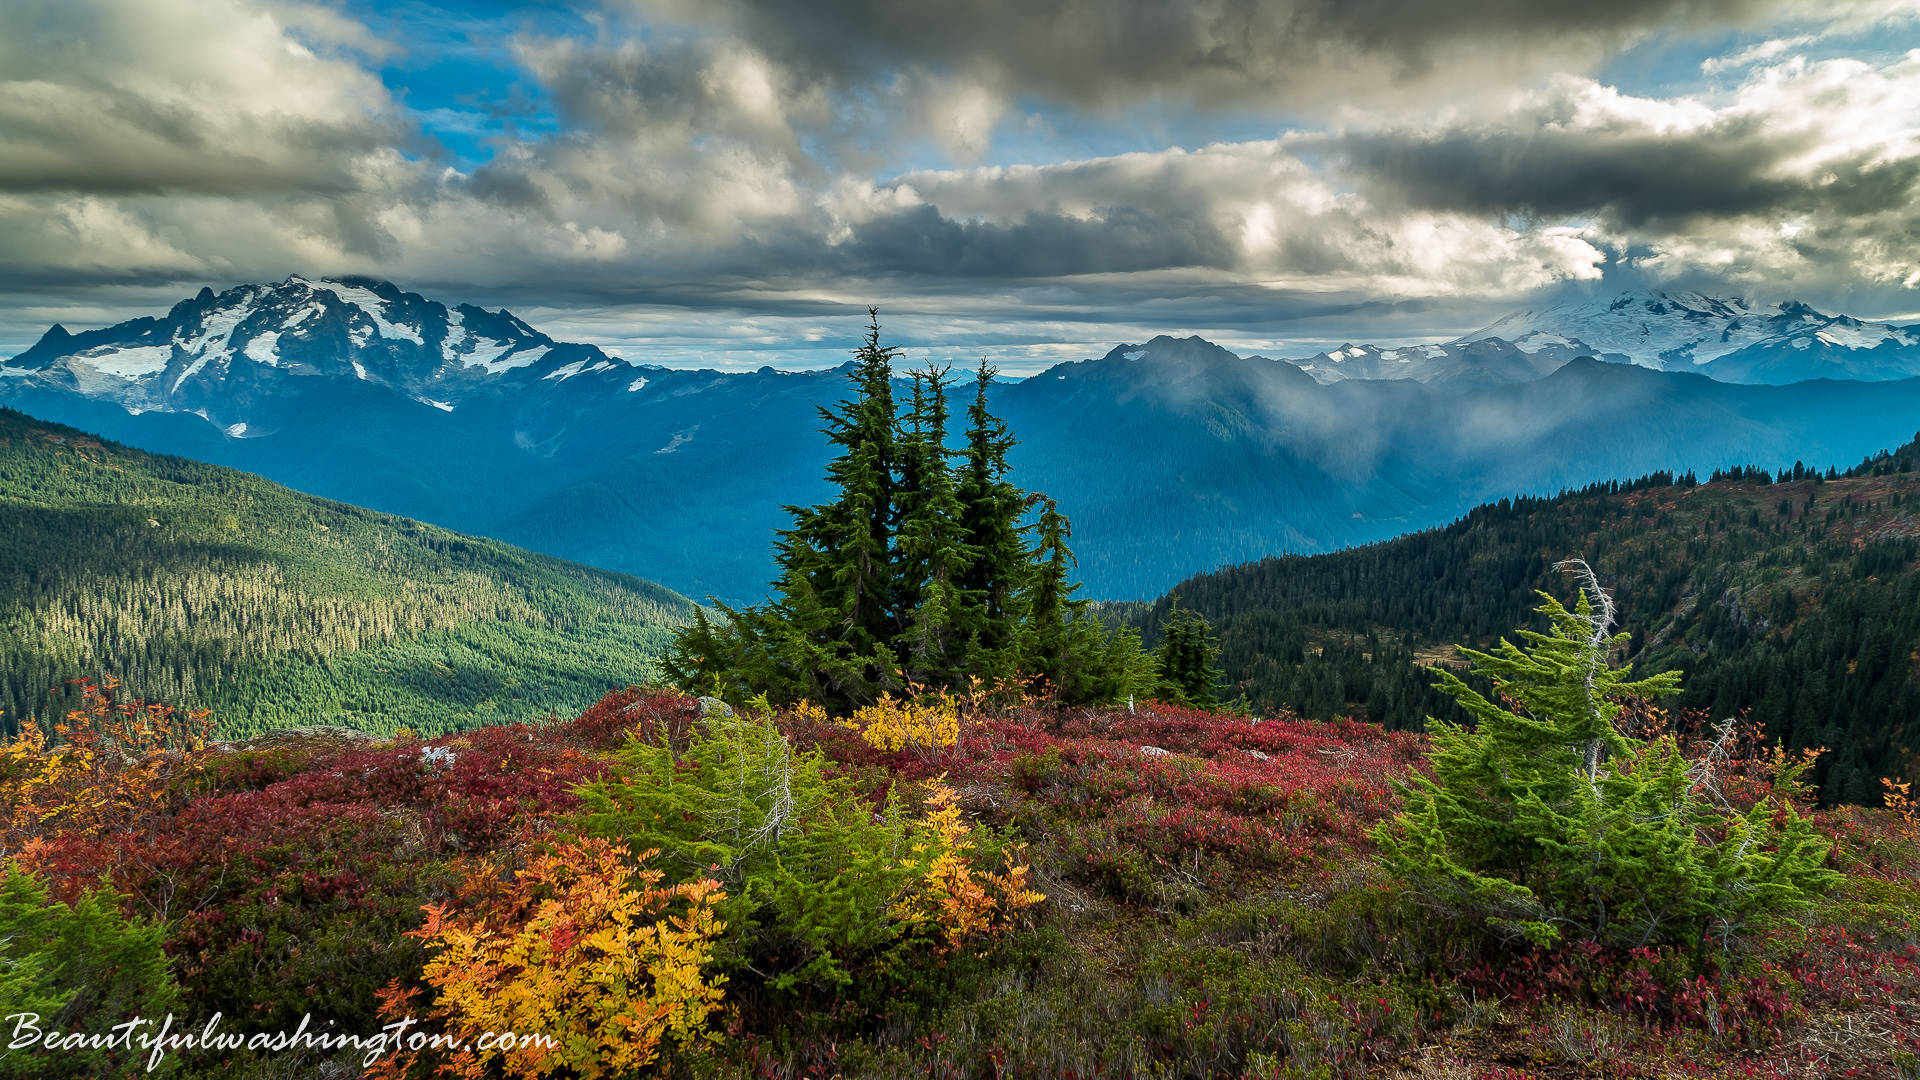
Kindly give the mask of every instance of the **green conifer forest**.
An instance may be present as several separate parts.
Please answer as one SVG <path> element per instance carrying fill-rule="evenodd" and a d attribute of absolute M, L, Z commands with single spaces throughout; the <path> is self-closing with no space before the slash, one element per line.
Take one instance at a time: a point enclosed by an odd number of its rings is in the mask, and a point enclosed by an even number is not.
<path fill-rule="evenodd" d="M 113 676 L 136 696 L 215 711 L 223 734 L 238 735 L 287 726 L 335 723 L 385 734 L 403 726 L 426 734 L 577 710 L 613 688 L 653 677 L 655 659 L 694 605 L 660 586 L 404 519 L 300 494 L 250 474 L 129 448 L 0 409 L 0 707 L 8 727 L 64 711 L 75 678 Z"/>
<path fill-rule="evenodd" d="M 1429 716 L 1459 723 L 1468 719 L 1428 666 L 1462 664 L 1455 642 L 1489 648 L 1519 625 L 1540 628 L 1536 591 L 1560 587 L 1552 564 L 1566 556 L 1586 559 L 1616 598 L 1627 639 L 1619 654 L 1641 673 L 1678 672 L 1685 676 L 1675 707 L 1706 710 L 1716 720 L 1745 710 L 1791 750 L 1827 747 L 1811 777 L 1826 802 L 1876 802 L 1882 776 L 1914 776 L 1913 756 L 1920 744 L 1920 485 L 1913 481 L 1920 441 L 1846 470 L 1731 468 L 1706 479 L 1659 474 L 1542 498 L 1521 497 L 1482 506 L 1448 526 L 1334 554 L 1276 557 L 1193 577 L 1177 588 L 1179 602 L 1203 614 L 1220 634 L 1228 697 L 1243 692 L 1258 710 L 1285 706 L 1314 718 L 1362 717 L 1400 729 L 1422 730 Z M 1106 613 L 1157 640 L 1174 604 L 1173 593 L 1154 604 Z"/>

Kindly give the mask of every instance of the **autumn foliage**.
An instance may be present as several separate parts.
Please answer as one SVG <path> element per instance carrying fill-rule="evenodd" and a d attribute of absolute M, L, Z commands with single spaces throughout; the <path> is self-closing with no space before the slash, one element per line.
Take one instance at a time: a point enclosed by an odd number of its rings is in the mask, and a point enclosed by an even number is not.
<path fill-rule="evenodd" d="M 859 733 L 868 744 L 882 751 L 910 750 L 923 758 L 930 758 L 955 746 L 960 736 L 959 706 L 949 695 L 939 694 L 922 701 L 897 700 L 890 694 L 883 694 L 877 703 L 857 709 L 842 725 Z"/>
<path fill-rule="evenodd" d="M 100 682 L 77 680 L 82 703 L 53 726 L 52 739 L 36 724 L 25 724 L 17 736 L 0 744 L 0 804 L 7 816 L 0 853 L 17 852 L 29 843 L 58 835 L 91 837 L 137 829 L 180 798 L 180 786 L 201 768 L 213 721 L 206 711 L 181 712 L 168 705 L 119 698 L 119 682 L 109 676 Z"/>
<path fill-rule="evenodd" d="M 1603 1074 L 1733 1075 L 1822 1053 L 1866 1061 L 1837 1034 L 1872 1017 L 1895 1040 L 1909 1037 L 1880 1003 L 1920 994 L 1920 846 L 1899 812 L 1800 807 L 1835 844 L 1827 864 L 1849 876 L 1830 901 L 1752 938 L 1629 949 L 1581 941 L 1515 946 L 1433 908 L 1378 868 L 1374 831 L 1403 807 L 1395 785 L 1427 767 L 1426 737 L 1361 723 L 1244 716 L 1142 701 L 1134 709 L 1072 708 L 994 696 L 894 703 L 849 726 L 812 709 L 718 711 L 669 690 L 618 690 L 574 720 L 379 741 L 326 731 L 195 748 L 167 725 L 182 718 L 116 705 L 104 683 L 94 704 L 43 740 L 8 747 L 4 776 L 13 859 L 63 909 L 118 903 L 127 925 L 164 949 L 185 1016 L 222 1012 L 241 1031 L 292 1029 L 304 1014 L 367 1035 L 401 1019 L 442 1043 L 381 1056 L 375 1076 L 808 1076 L 1358 1076 L 1379 1073 L 1437 1043 L 1541 1077 L 1558 1075 L 1564 1045 L 1605 1063 Z M 1700 717 L 1631 706 L 1622 720 L 1696 758 L 1715 746 L 1717 790 L 1742 808 L 1793 796 L 1780 782 L 1799 761 L 1744 727 L 1724 736 Z M 322 1075 L 324 1053 L 278 1058 L 233 1049 L 177 1057 L 190 1078 Z M 479 1050 L 477 1033 L 512 1029 L 512 1045 Z"/>
<path fill-rule="evenodd" d="M 947 951 L 1002 929 L 1010 916 L 1045 899 L 1044 895 L 1027 888 L 1028 866 L 1014 864 L 1013 852 L 1005 852 L 1003 870 L 978 870 L 971 864 L 975 845 L 953 790 L 939 783 L 933 784 L 922 823 L 928 838 L 912 844 L 909 862 L 914 871 L 907 891 L 892 907 L 891 914 L 906 926 L 931 931 Z"/>
<path fill-rule="evenodd" d="M 407 933 L 435 950 L 423 970 L 424 981 L 436 991 L 429 1013 L 468 1048 L 485 1032 L 521 1032 L 546 1037 L 500 1049 L 452 1053 L 441 1071 L 480 1077 L 495 1059 L 514 1077 L 577 1076 L 583 1080 L 627 1074 L 653 1064 L 664 1041 L 685 1044 L 707 1037 L 706 1019 L 721 1005 L 725 976 L 709 970 L 715 940 L 727 927 L 715 918 L 715 904 L 725 896 L 712 879 L 659 888 L 661 872 L 645 866 L 656 850 L 632 857 L 625 847 L 591 839 L 559 843 L 513 873 L 504 887 L 492 866 L 479 867 L 460 888 L 470 902 L 451 913 L 446 902 L 426 906 L 427 925 Z M 387 1058 L 375 1075 L 402 1076 L 420 1060 L 418 1053 Z M 391 986 L 386 1019 L 399 1020 L 408 1001 Z"/>

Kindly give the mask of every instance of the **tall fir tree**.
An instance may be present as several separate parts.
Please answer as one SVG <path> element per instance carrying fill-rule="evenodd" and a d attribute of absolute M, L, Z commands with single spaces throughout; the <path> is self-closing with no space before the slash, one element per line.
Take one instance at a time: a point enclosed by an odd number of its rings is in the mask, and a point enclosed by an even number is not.
<path fill-rule="evenodd" d="M 1039 518 L 1032 528 L 1036 538 L 1022 595 L 1022 605 L 1027 616 L 1022 635 L 1022 670 L 1031 679 L 1047 682 L 1057 692 L 1066 692 L 1070 678 L 1072 622 L 1086 603 L 1071 597 L 1078 587 L 1069 574 L 1075 563 L 1067 542 L 1071 535 L 1070 521 L 1059 512 L 1056 501 L 1039 492 L 1030 496 L 1031 503 L 1041 507 Z"/>
<path fill-rule="evenodd" d="M 838 497 L 813 507 L 787 506 L 794 525 L 776 533 L 777 600 L 737 611 L 722 605 L 720 621 L 699 613 L 661 663 L 681 687 L 741 698 L 763 693 L 777 703 L 808 699 L 844 715 L 889 693 L 967 689 L 976 677 L 991 685 L 1024 684 L 1068 702 L 1112 700 L 1151 686 L 1152 666 L 1131 629 L 1110 636 L 1073 596 L 1070 524 L 1051 499 L 1027 496 L 1008 481 L 1011 434 L 986 406 L 993 370 L 982 364 L 963 450 L 948 448 L 947 369 L 930 368 L 913 374 L 913 398 L 903 417 L 895 405 L 890 367 L 899 350 L 880 343 L 876 311 L 853 370 L 855 396 L 835 410 L 822 409 L 823 432 L 840 450 L 826 471 Z M 1037 521 L 1023 528 L 1020 520 L 1033 505 L 1043 505 Z"/>
<path fill-rule="evenodd" d="M 983 361 L 975 376 L 975 396 L 968 410 L 968 424 L 957 482 L 962 537 L 974 556 L 958 578 L 958 592 L 964 605 L 957 622 L 970 644 L 968 674 L 990 684 L 1013 678 L 1021 663 L 1017 638 L 1026 614 L 1022 585 L 1030 567 L 1020 522 L 1028 509 L 1027 495 L 1009 480 L 1011 469 L 1006 457 L 1016 443 L 1003 420 L 993 415 L 988 408 L 988 391 L 997 372 Z"/>
<path fill-rule="evenodd" d="M 1072 596 L 1081 586 L 1070 577 L 1075 561 L 1070 549 L 1071 524 L 1052 498 L 1036 493 L 1028 498 L 1042 510 L 1031 528 L 1036 541 L 1029 553 L 1018 604 L 1025 617 L 1017 632 L 1020 672 L 1034 690 L 1066 702 L 1107 701 L 1132 696 L 1152 685 L 1152 662 L 1140 645 L 1137 633 L 1129 628 L 1111 634 L 1086 612 L 1088 601 Z"/>
<path fill-rule="evenodd" d="M 962 577 L 976 560 L 976 553 L 966 542 L 962 507 L 948 462 L 946 393 L 948 369 L 931 367 L 914 373 L 912 406 L 898 439 L 899 474 L 894 568 L 895 608 L 900 622 L 900 657 L 907 682 L 931 688 L 947 688 L 968 666 L 969 645 L 962 622 L 965 605 Z"/>
<path fill-rule="evenodd" d="M 795 524 L 777 533 L 774 558 L 781 573 L 772 584 L 780 597 L 767 605 L 737 610 L 719 604 L 725 623 L 715 623 L 701 611 L 661 662 L 668 675 L 686 688 L 737 697 L 761 692 L 779 701 L 811 700 L 842 708 L 867 703 L 903 687 L 898 659 L 891 648 L 896 635 L 893 542 L 898 451 L 891 365 L 899 349 L 880 345 L 876 309 L 869 309 L 870 323 L 851 372 L 856 394 L 836 410 L 820 407 L 824 435 L 840 450 L 826 470 L 839 495 L 831 502 L 809 507 L 785 506 Z"/>

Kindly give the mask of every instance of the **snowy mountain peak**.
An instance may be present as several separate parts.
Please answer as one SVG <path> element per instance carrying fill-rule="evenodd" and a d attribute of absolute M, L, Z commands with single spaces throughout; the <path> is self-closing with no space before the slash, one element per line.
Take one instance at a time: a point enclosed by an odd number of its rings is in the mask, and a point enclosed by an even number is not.
<path fill-rule="evenodd" d="M 1742 299 L 1715 297 L 1696 292 L 1628 292 L 1609 298 L 1571 300 L 1511 314 L 1460 340 L 1464 343 L 1500 337 L 1529 352 L 1549 344 L 1570 344 L 1602 358 L 1665 370 L 1699 370 L 1727 381 L 1796 381 L 1803 378 L 1895 378 L 1913 374 L 1920 355 L 1903 360 L 1892 356 L 1920 347 L 1920 334 L 1913 328 L 1827 315 L 1800 301 L 1787 301 L 1766 308 Z M 1802 359 L 1783 366 L 1776 355 L 1783 348 L 1802 353 L 1821 345 L 1826 367 Z M 1871 359 L 1846 354 L 1861 350 L 1881 352 Z"/>
<path fill-rule="evenodd" d="M 1920 376 L 1920 328 L 1826 314 L 1796 300 L 1768 306 L 1691 291 L 1623 292 L 1610 297 L 1568 299 L 1513 313 L 1453 342 L 1386 349 L 1349 343 L 1309 358 L 1289 360 L 1323 383 L 1352 379 L 1410 379 L 1462 391 L 1538 378 L 1581 356 L 1657 369 L 1696 372 L 1724 382 L 1784 384 L 1821 378 L 1872 381 Z"/>
<path fill-rule="evenodd" d="M 449 412 L 474 395 L 539 382 L 557 369 L 621 373 L 632 366 L 591 346 L 558 343 L 509 313 L 463 304 L 450 308 L 382 280 L 357 276 L 311 279 L 293 273 L 280 283 L 240 285 L 217 294 L 205 287 L 160 318 L 146 317 L 76 334 L 55 325 L 33 347 L 0 365 L 0 373 L 115 402 L 131 410 L 200 413 L 235 438 L 256 436 L 269 428 L 254 415 L 265 401 L 330 381 L 363 382 L 392 390 L 425 407 Z"/>

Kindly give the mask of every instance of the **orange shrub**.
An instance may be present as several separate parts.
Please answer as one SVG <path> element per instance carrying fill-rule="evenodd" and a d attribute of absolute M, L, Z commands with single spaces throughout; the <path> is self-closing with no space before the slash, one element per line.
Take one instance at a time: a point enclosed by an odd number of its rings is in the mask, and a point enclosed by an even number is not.
<path fill-rule="evenodd" d="M 932 932 L 947 952 L 978 936 L 995 934 L 1005 929 L 1013 915 L 1046 899 L 1044 895 L 1025 887 L 1030 867 L 1014 863 L 1012 850 L 1005 852 L 1005 872 L 976 871 L 971 864 L 975 846 L 970 827 L 964 822 L 955 792 L 941 781 L 930 783 L 926 811 L 914 828 L 911 863 L 917 871 L 911 889 L 894 904 L 891 914 L 908 928 Z"/>
<path fill-rule="evenodd" d="M 630 860 L 627 848 L 601 840 L 585 839 L 558 844 L 498 890 L 490 866 L 470 876 L 465 892 L 486 896 L 474 909 L 454 916 L 444 904 L 427 905 L 427 925 L 409 934 L 438 948 L 423 970 L 425 981 L 439 991 L 430 1011 L 468 1049 L 483 1031 L 547 1037 L 547 1042 L 520 1040 L 510 1049 L 463 1050 L 441 1070 L 476 1076 L 496 1061 L 513 1077 L 544 1077 L 558 1073 L 583 1079 L 628 1075 L 653 1063 L 666 1039 L 681 1044 L 703 1040 L 706 1020 L 721 1002 L 723 977 L 706 971 L 723 924 L 714 918 L 714 907 L 725 896 L 711 879 L 659 889 L 661 872 L 643 867 L 656 850 Z M 417 1063 L 416 1055 L 399 1055 L 375 1075 L 403 1075 Z M 383 1015 L 403 1010 L 406 996 L 390 991 Z"/>
<path fill-rule="evenodd" d="M 65 835 L 92 837 L 135 827 L 165 812 L 176 782 L 198 769 L 213 725 L 208 711 L 180 712 L 170 706 L 117 698 L 118 681 L 109 676 L 102 685 L 76 679 L 82 693 L 81 705 L 55 726 L 51 741 L 34 723 L 24 723 L 19 736 L 0 744 L 0 805 L 7 813 L 0 851 L 17 851 L 30 842 Z"/>

